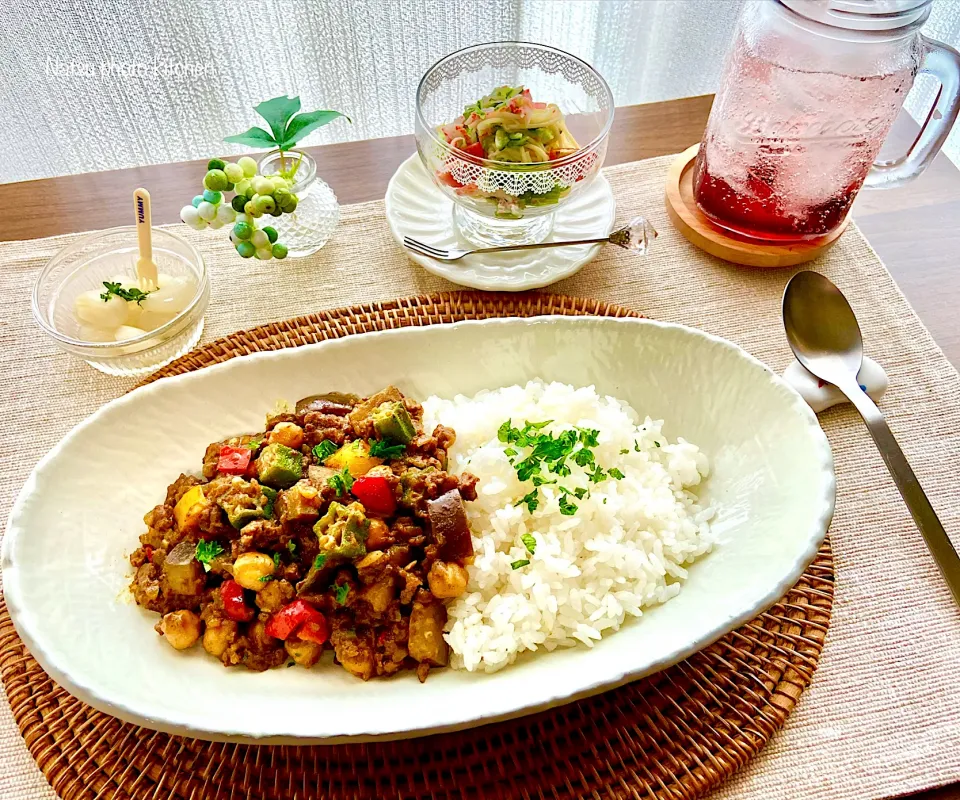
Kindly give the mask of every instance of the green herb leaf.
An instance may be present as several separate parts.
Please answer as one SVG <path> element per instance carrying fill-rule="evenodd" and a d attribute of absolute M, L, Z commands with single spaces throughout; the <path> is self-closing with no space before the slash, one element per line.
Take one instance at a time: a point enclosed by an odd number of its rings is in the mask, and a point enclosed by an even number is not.
<path fill-rule="evenodd" d="M 203 564 L 205 571 L 209 571 L 211 562 L 220 555 L 224 553 L 224 549 L 218 542 L 214 541 L 200 540 L 196 546 L 195 556 L 198 561 Z"/>
<path fill-rule="evenodd" d="M 537 422 L 533 423 L 525 420 L 525 429 L 529 429 L 537 431 L 551 424 L 554 420 L 545 420 L 547 421 Z"/>
<path fill-rule="evenodd" d="M 514 504 L 515 506 L 519 506 L 525 504 L 531 514 L 539 507 L 538 490 L 534 489 Z"/>
<path fill-rule="evenodd" d="M 578 508 L 578 506 L 569 500 L 568 495 L 564 494 L 559 499 L 559 509 L 562 515 L 570 516 L 575 514 Z"/>
<path fill-rule="evenodd" d="M 533 475 L 532 482 L 535 487 L 557 483 L 556 479 L 552 480 L 548 480 L 540 475 Z"/>
<path fill-rule="evenodd" d="M 658 448 L 662 447 L 658 441 L 654 441 L 655 446 Z"/>
<path fill-rule="evenodd" d="M 630 453 L 629 452 L 629 449 L 628 449 L 624 448 L 626 449 L 621 449 L 620 452 L 621 455 Z"/>
<path fill-rule="evenodd" d="M 512 457 L 518 454 L 518 452 L 514 447 L 509 447 L 504 450 L 504 454 L 508 456 L 508 457 Z"/>
<path fill-rule="evenodd" d="M 339 605 L 344 606 L 351 587 L 347 584 L 341 584 L 336 587 L 336 600 Z"/>
<path fill-rule="evenodd" d="M 301 105 L 299 96 L 293 98 L 282 95 L 260 103 L 254 109 L 268 124 L 275 140 L 278 145 L 282 146 L 288 122 L 301 109 Z"/>
<path fill-rule="evenodd" d="M 593 429 L 587 429 L 579 428 L 580 435 L 579 438 L 584 447 L 595 447 L 599 445 L 598 438 L 600 431 Z"/>
<path fill-rule="evenodd" d="M 378 440 L 369 440 L 370 456 L 381 458 L 388 460 L 399 458 L 406 452 L 406 446 L 402 444 L 391 445 L 384 441 Z"/>
<path fill-rule="evenodd" d="M 275 569 L 279 569 L 281 561 L 280 553 L 274 552 L 273 555 L 273 560 Z"/>
<path fill-rule="evenodd" d="M 144 292 L 136 288 L 130 289 L 123 289 L 119 282 L 104 281 L 103 286 L 107 290 L 100 294 L 100 298 L 105 302 L 109 301 L 110 297 L 115 295 L 126 301 L 134 301 L 141 307 L 143 300 L 153 291 Z"/>
<path fill-rule="evenodd" d="M 291 540 L 287 544 L 287 548 L 291 555 L 295 557 L 296 554 L 297 544 L 296 542 Z"/>
<path fill-rule="evenodd" d="M 338 495 L 344 495 L 348 493 L 352 487 L 354 480 L 347 468 L 344 469 L 327 479 L 327 483 L 337 491 Z"/>
<path fill-rule="evenodd" d="M 532 555 L 535 553 L 536 545 L 537 543 L 535 538 L 532 534 L 526 533 L 520 536 L 520 538 L 527 551 Z"/>
<path fill-rule="evenodd" d="M 637 452 L 642 452 L 639 442 L 635 441 L 634 446 L 634 450 Z"/>
<path fill-rule="evenodd" d="M 252 450 L 258 449 L 263 442 L 263 438 L 259 438 L 246 442 L 244 446 Z"/>
<path fill-rule="evenodd" d="M 594 471 L 588 475 L 588 479 L 590 482 L 599 483 L 605 479 L 606 475 L 603 469 L 600 465 L 594 465 Z"/>
<path fill-rule="evenodd" d="M 266 575 L 259 578 L 259 582 L 264 583 L 268 582 L 274 579 L 274 576 L 270 575 Z"/>
<path fill-rule="evenodd" d="M 277 147 L 279 143 L 274 138 L 270 133 L 259 127 L 254 126 L 241 134 L 225 137 L 224 142 L 239 144 L 261 149 Z"/>
<path fill-rule="evenodd" d="M 573 457 L 575 462 L 582 468 L 594 463 L 595 458 L 593 453 L 591 450 L 582 448 L 574 453 Z"/>
<path fill-rule="evenodd" d="M 623 472 L 617 468 L 610 468 L 608 471 L 608 475 L 616 479 L 617 480 L 621 480 L 625 477 Z"/>
<path fill-rule="evenodd" d="M 342 117 L 352 123 L 351 119 L 340 112 L 331 110 L 317 110 L 299 114 L 291 119 L 287 125 L 280 145 L 281 149 L 288 149 L 310 133 L 336 119 Z"/>
<path fill-rule="evenodd" d="M 573 493 L 578 499 L 582 499 L 586 496 L 589 496 L 589 492 L 586 488 L 578 487 Z"/>
<path fill-rule="evenodd" d="M 511 420 L 506 420 L 498 429 L 498 440 L 505 443 L 510 441 L 510 434 L 512 430 Z"/>
<path fill-rule="evenodd" d="M 332 454 L 338 450 L 338 446 L 329 440 L 325 439 L 313 447 L 313 455 L 321 463 Z"/>
<path fill-rule="evenodd" d="M 515 570 L 530 564 L 530 559 L 521 559 L 511 562 L 511 569 Z"/>
<path fill-rule="evenodd" d="M 316 556 L 313 563 L 313 569 L 318 570 L 322 568 L 325 565 L 327 558 L 326 554 L 321 553 Z"/>

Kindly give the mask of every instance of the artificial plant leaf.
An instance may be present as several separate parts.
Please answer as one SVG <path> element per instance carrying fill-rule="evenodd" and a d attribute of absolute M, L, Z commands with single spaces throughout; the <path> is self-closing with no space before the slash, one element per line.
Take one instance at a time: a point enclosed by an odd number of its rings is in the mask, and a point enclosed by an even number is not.
<path fill-rule="evenodd" d="M 283 136 L 281 149 L 286 149 L 293 146 L 298 141 L 313 131 L 339 117 L 343 117 L 352 122 L 350 118 L 340 112 L 331 110 L 317 110 L 317 111 L 301 113 L 291 119 Z"/>
<path fill-rule="evenodd" d="M 241 144 L 257 148 L 270 147 L 277 147 L 278 143 L 271 134 L 259 127 L 252 127 L 244 133 L 224 138 L 225 142 Z"/>
<path fill-rule="evenodd" d="M 291 98 L 284 96 L 280 96 L 258 104 L 254 109 L 268 124 L 277 143 L 283 142 L 284 136 L 288 121 L 300 110 L 301 105 L 299 96 Z"/>

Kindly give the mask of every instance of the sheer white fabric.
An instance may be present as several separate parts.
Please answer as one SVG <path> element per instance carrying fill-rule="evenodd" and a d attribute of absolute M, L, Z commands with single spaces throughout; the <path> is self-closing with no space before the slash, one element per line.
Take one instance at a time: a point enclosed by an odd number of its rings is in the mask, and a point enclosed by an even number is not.
<path fill-rule="evenodd" d="M 414 89 L 426 67 L 443 55 L 473 42 L 512 39 L 540 42 L 563 48 L 594 64 L 608 80 L 619 105 L 654 101 L 714 91 L 741 0 L 308 0 L 151 0 L 0 0 L 0 183 L 243 152 L 244 148 L 222 143 L 222 138 L 258 123 L 253 104 L 285 92 L 300 95 L 305 108 L 335 108 L 353 117 L 353 125 L 340 120 L 309 136 L 308 145 L 412 133 Z M 940 0 L 927 27 L 929 34 L 955 43 L 960 39 L 960 3 Z M 915 115 L 924 116 L 935 87 L 923 84 L 907 105 Z M 960 151 L 960 134 L 953 134 L 951 151 Z"/>

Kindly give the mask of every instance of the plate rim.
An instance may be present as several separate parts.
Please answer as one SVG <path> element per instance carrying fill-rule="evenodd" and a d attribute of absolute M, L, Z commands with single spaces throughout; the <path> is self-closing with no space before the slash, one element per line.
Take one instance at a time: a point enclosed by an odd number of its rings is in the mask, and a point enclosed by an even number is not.
<path fill-rule="evenodd" d="M 771 607 L 795 584 L 815 557 L 826 536 L 836 507 L 836 479 L 832 449 L 815 413 L 791 385 L 764 363 L 732 341 L 691 326 L 645 318 L 545 315 L 530 317 L 501 317 L 389 329 L 361 333 L 299 346 L 251 353 L 140 386 L 108 402 L 77 424 L 38 461 L 18 493 L 7 519 L 0 549 L 3 595 L 16 632 L 45 672 L 72 695 L 93 708 L 130 723 L 166 733 L 212 741 L 225 741 L 252 744 L 333 744 L 403 739 L 456 731 L 525 716 L 614 689 L 674 665 L 710 645 Z M 651 327 L 680 331 L 731 350 L 792 397 L 793 403 L 814 441 L 820 476 L 820 512 L 806 537 L 806 547 L 785 576 L 755 604 L 719 622 L 701 637 L 673 650 L 645 668 L 619 670 L 615 676 L 589 682 L 574 692 L 552 691 L 537 703 L 521 701 L 509 710 L 491 715 L 480 712 L 470 719 L 438 724 L 422 723 L 418 718 L 406 730 L 372 730 L 346 734 L 328 733 L 259 733 L 249 730 L 223 730 L 146 716 L 125 703 L 115 703 L 92 685 L 97 681 L 74 679 L 68 668 L 44 650 L 24 621 L 27 617 L 20 588 L 20 568 L 11 555 L 18 538 L 27 534 L 19 523 L 27 501 L 45 470 L 79 432 L 96 423 L 106 410 L 127 405 L 140 396 L 163 391 L 163 387 L 200 380 L 207 374 L 235 368 L 234 364 L 295 357 L 300 350 L 335 349 L 349 342 L 420 335 L 440 329 L 549 325 L 558 323 L 575 326 L 604 326 Z"/>
<path fill-rule="evenodd" d="M 515 279 L 495 280 L 478 276 L 474 279 L 459 271 L 454 264 L 439 261 L 414 253 L 403 246 L 404 232 L 399 228 L 395 213 L 391 211 L 399 177 L 417 165 L 423 166 L 416 151 L 400 164 L 389 180 L 384 198 L 385 217 L 392 236 L 405 255 L 430 273 L 456 284 L 477 290 L 517 292 L 545 287 L 570 277 L 578 272 L 598 256 L 602 245 L 575 245 L 570 247 L 585 247 L 582 258 L 572 259 L 567 267 L 551 272 L 542 278 L 525 280 Z M 612 230 L 616 217 L 616 199 L 602 168 L 593 181 L 605 189 L 610 209 L 608 228 Z M 432 190 L 442 199 L 447 200 L 439 189 L 430 184 Z M 556 248 L 561 251 L 567 248 Z"/>

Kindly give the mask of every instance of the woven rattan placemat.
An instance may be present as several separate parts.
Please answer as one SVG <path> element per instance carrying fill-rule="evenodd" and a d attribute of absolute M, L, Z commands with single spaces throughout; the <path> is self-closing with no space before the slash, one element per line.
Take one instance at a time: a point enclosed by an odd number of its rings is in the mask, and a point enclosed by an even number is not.
<path fill-rule="evenodd" d="M 691 798 L 701 796 L 745 763 L 783 723 L 814 674 L 828 626 L 833 599 L 833 560 L 827 543 L 795 587 L 771 609 L 692 658 L 658 674 L 604 694 L 521 719 L 418 740 L 371 744 L 303 747 L 214 744 L 157 733 L 125 723 L 87 707 L 51 681 L 17 638 L 5 606 L 0 602 L 0 674 L 15 718 L 34 759 L 62 798 L 354 798 L 358 800 L 440 798 Z M 638 316 L 622 307 L 559 295 L 516 295 L 444 293 L 334 310 L 242 331 L 217 340 L 176 361 L 144 381 L 194 370 L 251 352 L 280 349 L 367 331 L 502 316 L 530 316 L 544 314 Z"/>

